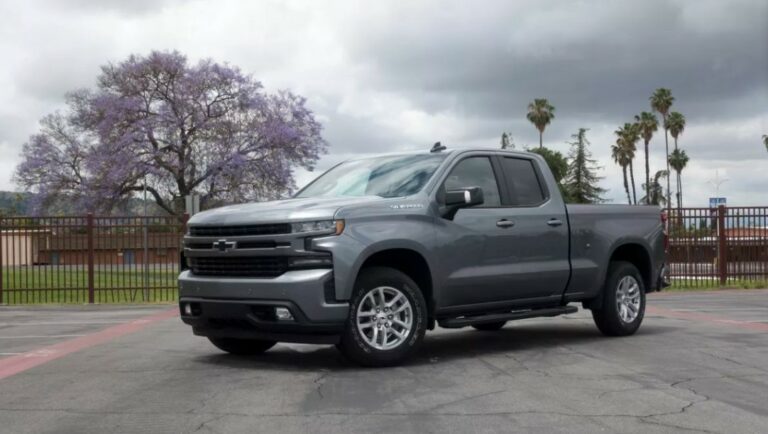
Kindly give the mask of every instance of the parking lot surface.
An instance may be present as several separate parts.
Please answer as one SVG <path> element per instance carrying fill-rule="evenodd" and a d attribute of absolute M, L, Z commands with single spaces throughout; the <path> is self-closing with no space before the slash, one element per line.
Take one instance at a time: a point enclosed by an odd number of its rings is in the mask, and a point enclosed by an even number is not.
<path fill-rule="evenodd" d="M 423 348 L 410 363 L 392 369 L 363 369 L 346 362 L 332 346 L 280 344 L 261 357 L 236 357 L 223 354 L 180 322 L 172 306 L 0 307 L 0 431 L 9 433 L 200 432 L 360 433 L 417 432 L 463 433 L 472 432 L 698 432 L 763 433 L 768 431 L 768 290 L 651 294 L 644 324 L 634 337 L 608 339 L 599 334 L 587 310 L 563 317 L 512 322 L 499 332 L 481 332 L 469 329 L 428 332 Z"/>

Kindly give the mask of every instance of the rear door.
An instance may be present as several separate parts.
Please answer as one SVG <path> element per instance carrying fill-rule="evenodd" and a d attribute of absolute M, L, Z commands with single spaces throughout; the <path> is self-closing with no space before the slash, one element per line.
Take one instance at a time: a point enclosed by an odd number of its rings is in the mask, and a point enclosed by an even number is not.
<path fill-rule="evenodd" d="M 507 267 L 507 281 L 510 297 L 517 299 L 526 298 L 553 297 L 562 294 L 567 284 L 570 272 L 569 255 L 569 231 L 564 203 L 558 191 L 550 191 L 537 160 L 523 156 L 498 155 L 497 157 L 504 181 L 503 217 L 515 224 L 509 232 L 515 247 L 515 253 Z"/>

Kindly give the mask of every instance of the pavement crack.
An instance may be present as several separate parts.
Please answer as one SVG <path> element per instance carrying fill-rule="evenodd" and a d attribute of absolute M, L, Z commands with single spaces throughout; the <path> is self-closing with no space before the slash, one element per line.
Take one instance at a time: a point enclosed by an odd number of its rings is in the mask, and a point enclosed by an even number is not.
<path fill-rule="evenodd" d="M 207 425 L 225 417 L 229 415 L 225 414 L 218 414 L 203 421 L 197 426 L 193 432 L 198 432 L 205 428 L 206 429 L 214 433 L 215 433 L 219 432 L 213 429 L 209 426 Z"/>
<path fill-rule="evenodd" d="M 330 371 L 326 370 L 325 370 L 312 382 L 316 385 L 315 390 L 315 391 L 319 396 L 322 400 L 324 397 L 324 393 L 323 395 L 322 388 L 323 388 L 325 384 L 324 380 L 329 376 L 330 376 Z"/>

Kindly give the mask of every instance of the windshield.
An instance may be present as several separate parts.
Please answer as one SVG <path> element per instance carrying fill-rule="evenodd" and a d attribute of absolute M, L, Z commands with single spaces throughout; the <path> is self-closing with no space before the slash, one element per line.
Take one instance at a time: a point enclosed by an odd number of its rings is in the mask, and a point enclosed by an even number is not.
<path fill-rule="evenodd" d="M 356 196 L 374 195 L 388 198 L 409 196 L 420 191 L 444 159 L 446 154 L 433 154 L 425 155 L 416 155 L 379 157 L 345 162 L 335 167 L 323 174 L 297 194 L 298 198 L 319 197 Z"/>

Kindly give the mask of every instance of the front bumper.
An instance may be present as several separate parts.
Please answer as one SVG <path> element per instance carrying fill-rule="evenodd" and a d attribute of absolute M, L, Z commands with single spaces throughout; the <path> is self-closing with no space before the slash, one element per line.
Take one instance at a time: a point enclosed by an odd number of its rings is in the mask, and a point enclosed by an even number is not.
<path fill-rule="evenodd" d="M 290 271 L 275 278 L 225 278 L 196 276 L 185 270 L 179 277 L 179 299 L 182 321 L 192 326 L 195 334 L 209 337 L 258 338 L 286 342 L 331 343 L 336 342 L 347 318 L 349 310 L 349 304 L 333 300 L 333 271 L 328 269 Z M 286 307 L 293 316 L 294 321 L 278 321 L 272 314 L 275 307 Z M 185 315 L 183 307 L 185 303 L 194 303 L 194 315 Z"/>

